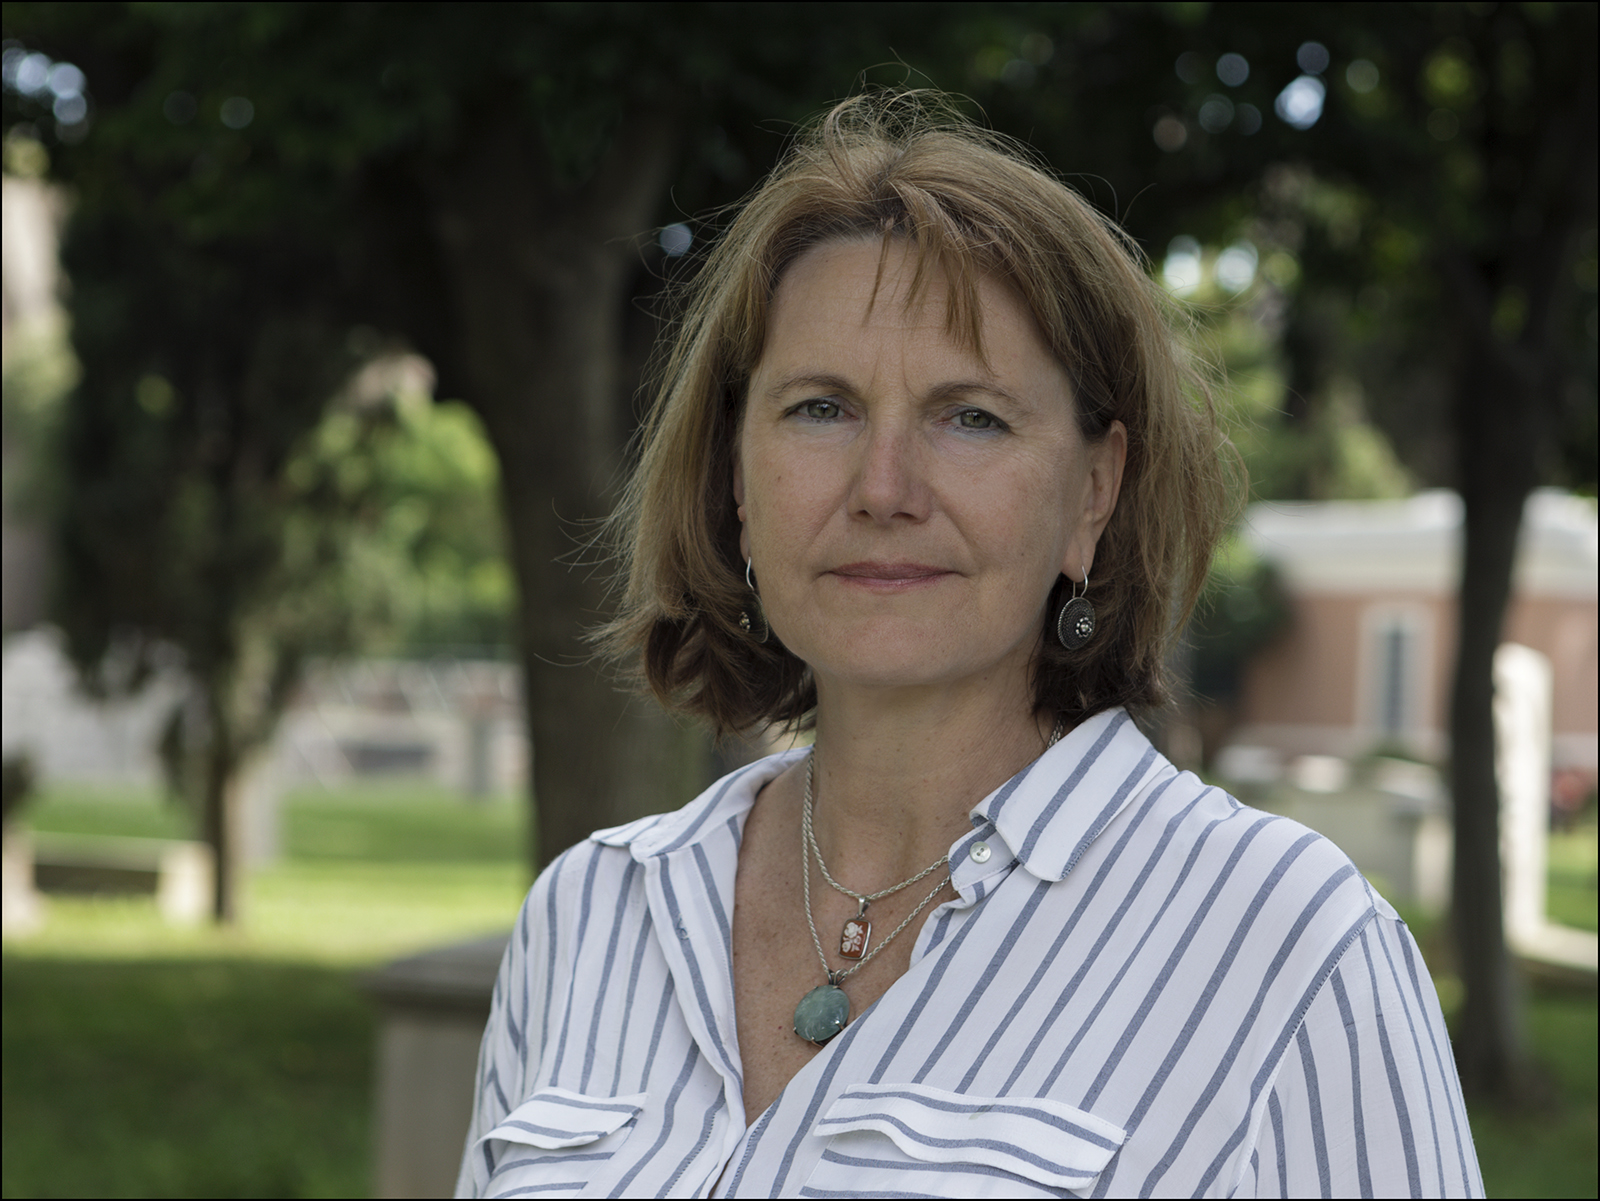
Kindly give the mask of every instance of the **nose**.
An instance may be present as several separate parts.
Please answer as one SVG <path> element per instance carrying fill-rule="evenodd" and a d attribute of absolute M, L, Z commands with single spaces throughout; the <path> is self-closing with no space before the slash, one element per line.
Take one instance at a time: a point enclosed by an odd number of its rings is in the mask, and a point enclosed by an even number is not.
<path fill-rule="evenodd" d="M 912 428 L 898 421 L 873 422 L 858 445 L 860 454 L 849 500 L 852 515 L 882 523 L 925 520 L 929 516 L 931 496 L 920 446 Z"/>

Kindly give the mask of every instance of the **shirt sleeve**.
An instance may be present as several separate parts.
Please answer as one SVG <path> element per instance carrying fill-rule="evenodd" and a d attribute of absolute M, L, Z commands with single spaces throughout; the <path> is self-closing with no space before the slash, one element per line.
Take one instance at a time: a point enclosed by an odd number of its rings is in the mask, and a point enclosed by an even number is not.
<path fill-rule="evenodd" d="M 1362 930 L 1310 1004 L 1287 1051 L 1268 1101 L 1241 1193 L 1279 1197 L 1397 1196 L 1412 1197 L 1483 1197 L 1484 1191 L 1446 1029 L 1433 985 L 1409 931 L 1385 904 Z"/>
<path fill-rule="evenodd" d="M 457 1197 L 482 1197 L 493 1170 L 488 1147 L 479 1144 L 483 1135 L 497 1126 L 523 1097 L 525 1081 L 536 1076 L 540 1042 L 533 1027 L 541 1018 L 544 998 L 530 997 L 530 963 L 540 963 L 550 941 L 542 895 L 550 892 L 549 872 L 533 888 L 521 909 L 500 967 L 492 997 L 491 1011 L 480 1046 L 476 1076 L 474 1105 L 455 1193 Z"/>

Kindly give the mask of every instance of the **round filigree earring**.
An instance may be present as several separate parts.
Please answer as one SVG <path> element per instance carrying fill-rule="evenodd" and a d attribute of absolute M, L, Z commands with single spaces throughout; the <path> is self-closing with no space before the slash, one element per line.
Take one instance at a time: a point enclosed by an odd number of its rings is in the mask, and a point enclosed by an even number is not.
<path fill-rule="evenodd" d="M 762 644 L 767 643 L 770 633 L 770 628 L 766 620 L 757 589 L 752 577 L 752 561 L 747 558 L 745 576 L 746 582 L 752 594 L 753 602 L 751 606 L 741 611 L 739 622 L 741 629 L 755 641 Z"/>
<path fill-rule="evenodd" d="M 1073 595 L 1061 606 L 1056 623 L 1056 630 L 1060 643 L 1071 652 L 1080 649 L 1093 637 L 1096 627 L 1096 616 L 1094 608 L 1086 597 L 1089 579 L 1086 566 L 1083 570 L 1082 591 L 1075 589 Z"/>

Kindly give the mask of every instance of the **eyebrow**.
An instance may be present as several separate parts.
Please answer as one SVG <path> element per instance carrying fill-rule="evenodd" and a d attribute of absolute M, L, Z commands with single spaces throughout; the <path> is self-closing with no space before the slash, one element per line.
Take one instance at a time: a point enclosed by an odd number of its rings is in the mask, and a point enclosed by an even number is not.
<path fill-rule="evenodd" d="M 814 389 L 856 395 L 858 390 L 846 379 L 832 374 L 802 372 L 785 377 L 767 391 L 766 396 L 774 399 L 798 388 Z M 936 402 L 972 394 L 985 394 L 1020 406 L 1025 402 L 992 382 L 979 380 L 954 380 L 940 383 L 928 390 L 927 398 Z"/>

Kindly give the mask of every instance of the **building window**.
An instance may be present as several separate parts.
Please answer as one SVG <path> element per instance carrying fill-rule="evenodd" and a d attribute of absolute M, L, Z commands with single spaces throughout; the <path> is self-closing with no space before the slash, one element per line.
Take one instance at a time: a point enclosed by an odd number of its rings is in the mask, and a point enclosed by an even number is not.
<path fill-rule="evenodd" d="M 1425 683 L 1427 670 L 1429 615 L 1418 606 L 1373 606 L 1364 613 L 1364 675 L 1362 723 L 1378 743 L 1409 745 L 1416 742 L 1426 723 Z"/>
<path fill-rule="evenodd" d="M 1380 658 L 1378 710 L 1380 731 L 1384 736 L 1397 739 L 1406 732 L 1407 694 L 1411 682 L 1408 678 L 1407 666 L 1411 653 L 1412 632 L 1405 623 L 1393 622 L 1383 627 L 1379 649 Z"/>

